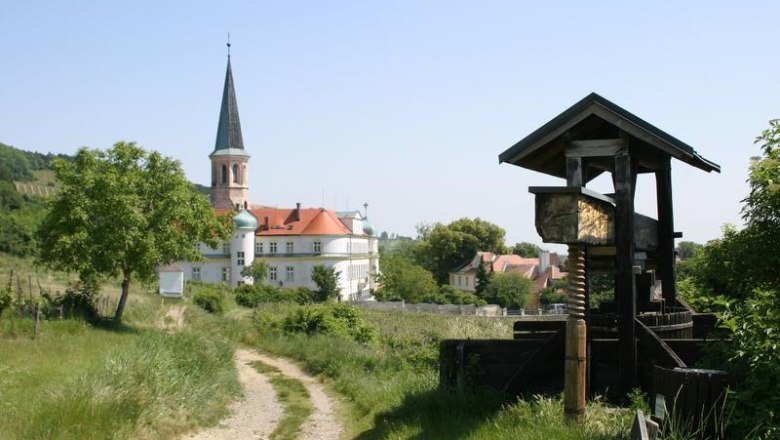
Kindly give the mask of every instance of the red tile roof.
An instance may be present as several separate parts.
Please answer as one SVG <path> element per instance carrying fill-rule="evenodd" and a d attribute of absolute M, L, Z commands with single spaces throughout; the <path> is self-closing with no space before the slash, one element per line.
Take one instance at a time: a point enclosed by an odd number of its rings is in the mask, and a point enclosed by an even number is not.
<path fill-rule="evenodd" d="M 295 218 L 296 208 L 278 208 L 259 206 L 254 206 L 249 209 L 259 220 L 259 227 L 255 235 L 262 236 L 318 235 L 352 235 L 352 231 L 341 222 L 334 211 L 321 208 L 300 208 L 299 219 Z M 363 235 L 363 231 L 358 231 L 357 235 Z"/>

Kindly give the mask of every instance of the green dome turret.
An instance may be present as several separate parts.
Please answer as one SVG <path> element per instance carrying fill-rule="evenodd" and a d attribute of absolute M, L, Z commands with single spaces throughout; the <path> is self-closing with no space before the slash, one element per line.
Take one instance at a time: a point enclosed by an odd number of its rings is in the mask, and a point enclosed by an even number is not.
<path fill-rule="evenodd" d="M 377 231 L 373 224 L 372 224 L 366 219 L 364 220 L 363 221 L 363 232 L 367 235 L 371 237 L 377 237 L 378 235 Z"/>
<path fill-rule="evenodd" d="M 255 231 L 258 227 L 258 222 L 255 216 L 247 210 L 243 210 L 238 214 L 233 217 L 233 221 L 237 229 L 249 229 Z"/>

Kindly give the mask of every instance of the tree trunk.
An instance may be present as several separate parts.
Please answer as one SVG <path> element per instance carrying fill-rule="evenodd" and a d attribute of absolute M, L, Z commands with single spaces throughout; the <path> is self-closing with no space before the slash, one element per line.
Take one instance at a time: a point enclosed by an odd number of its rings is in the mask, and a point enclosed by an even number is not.
<path fill-rule="evenodd" d="M 129 288 L 131 276 L 131 272 L 125 272 L 124 277 L 122 283 L 122 291 L 118 305 L 115 314 L 114 319 L 114 323 L 117 325 L 121 324 L 121 321 L 124 310 L 129 292 Z"/>

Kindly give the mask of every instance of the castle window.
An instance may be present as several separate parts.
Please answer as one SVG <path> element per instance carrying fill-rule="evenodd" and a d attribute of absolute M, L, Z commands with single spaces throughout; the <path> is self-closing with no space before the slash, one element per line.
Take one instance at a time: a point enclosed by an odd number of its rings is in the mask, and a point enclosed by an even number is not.
<path fill-rule="evenodd" d="M 271 242 L 269 245 L 269 252 L 273 254 L 277 253 L 277 243 L 275 242 Z"/>
<path fill-rule="evenodd" d="M 288 281 L 294 281 L 294 267 L 292 266 L 287 266 L 286 269 L 286 276 L 285 280 Z"/>
<path fill-rule="evenodd" d="M 294 252 L 294 246 L 293 242 L 286 242 L 286 253 L 289 254 L 293 254 Z"/>
<path fill-rule="evenodd" d="M 256 242 L 255 249 L 255 253 L 256 255 L 260 255 L 263 254 L 263 243 L 261 242 Z"/>
<path fill-rule="evenodd" d="M 221 182 L 224 183 L 222 184 L 227 183 L 227 167 L 226 165 L 222 165 L 222 171 Z"/>
<path fill-rule="evenodd" d="M 224 242 L 222 247 L 223 253 L 224 255 L 228 255 L 228 257 L 231 253 L 231 249 L 230 244 L 229 242 Z"/>
<path fill-rule="evenodd" d="M 321 248 L 322 246 L 321 241 L 315 241 L 313 244 L 313 252 L 316 254 L 320 254 L 321 252 Z"/>
<path fill-rule="evenodd" d="M 269 268 L 269 280 L 274 281 L 278 280 L 277 279 L 277 268 L 274 266 L 270 267 Z"/>
<path fill-rule="evenodd" d="M 240 251 L 238 252 L 237 253 L 237 265 L 239 266 L 243 266 L 245 262 L 245 252 Z"/>
<path fill-rule="evenodd" d="M 195 281 L 200 281 L 201 279 L 201 274 L 200 267 L 193 267 L 192 270 L 192 274 L 191 279 Z"/>
<path fill-rule="evenodd" d="M 225 282 L 229 282 L 230 280 L 230 267 L 223 267 L 222 270 L 222 281 Z"/>
<path fill-rule="evenodd" d="M 239 168 L 237 164 L 233 164 L 232 168 L 233 174 L 233 182 L 235 183 L 239 183 Z"/>

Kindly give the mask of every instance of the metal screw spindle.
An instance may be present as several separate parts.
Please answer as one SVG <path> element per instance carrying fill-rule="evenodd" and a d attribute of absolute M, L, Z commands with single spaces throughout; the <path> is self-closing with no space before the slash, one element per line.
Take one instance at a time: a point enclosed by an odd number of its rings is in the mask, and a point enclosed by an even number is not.
<path fill-rule="evenodd" d="M 582 245 L 569 245 L 568 262 L 568 298 L 567 305 L 569 316 L 583 320 L 585 316 L 585 259 Z"/>

